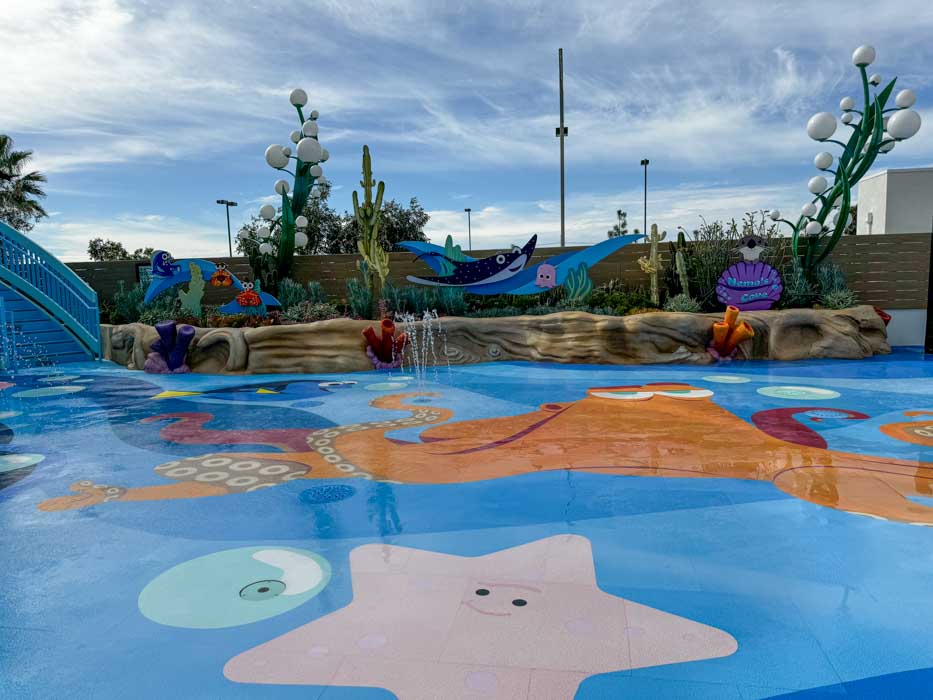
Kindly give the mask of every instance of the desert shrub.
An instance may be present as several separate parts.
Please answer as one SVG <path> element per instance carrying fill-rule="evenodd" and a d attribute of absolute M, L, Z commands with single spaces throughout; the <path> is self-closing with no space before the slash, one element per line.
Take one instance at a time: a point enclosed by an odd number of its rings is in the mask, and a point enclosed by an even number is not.
<path fill-rule="evenodd" d="M 342 316 L 336 307 L 328 303 L 316 303 L 309 300 L 305 300 L 291 307 L 282 314 L 282 320 L 300 323 L 306 323 L 337 318 Z"/>
<path fill-rule="evenodd" d="M 835 292 L 848 291 L 849 289 L 845 275 L 841 269 L 833 263 L 829 262 L 822 262 L 816 269 L 815 274 L 816 286 L 821 296 L 830 294 Z"/>
<path fill-rule="evenodd" d="M 593 308 L 612 309 L 611 315 L 626 315 L 631 309 L 653 307 L 649 292 L 642 287 L 626 288 L 619 280 L 613 280 L 608 283 L 597 288 L 587 297 L 587 306 Z"/>
<path fill-rule="evenodd" d="M 858 304 L 858 299 L 855 292 L 847 288 L 843 289 L 836 289 L 820 296 L 820 303 L 824 308 L 831 309 L 843 309 L 850 308 Z"/>
<path fill-rule="evenodd" d="M 455 287 L 426 287 L 412 286 L 398 287 L 387 281 L 383 288 L 382 297 L 389 313 L 411 313 L 419 317 L 426 311 L 436 311 L 441 314 L 451 316 L 465 314 L 469 308 L 463 290 Z"/>
<path fill-rule="evenodd" d="M 137 282 L 132 288 L 126 289 L 125 282 L 121 279 L 118 283 L 118 288 L 113 297 L 113 302 L 110 308 L 111 323 L 130 323 L 138 321 L 143 310 L 143 301 L 146 290 Z"/>
<path fill-rule="evenodd" d="M 141 323 L 152 325 L 164 320 L 178 320 L 190 317 L 189 313 L 182 310 L 180 301 L 177 292 L 177 288 L 171 288 L 156 296 L 149 304 L 142 306 L 137 320 Z"/>
<path fill-rule="evenodd" d="M 282 311 L 286 311 L 304 301 L 308 298 L 308 293 L 305 287 L 299 283 L 289 278 L 284 278 L 279 283 L 277 297 L 280 303 Z"/>
<path fill-rule="evenodd" d="M 372 312 L 373 302 L 369 281 L 368 272 L 363 264 L 360 276 L 356 278 L 351 278 L 347 280 L 347 305 L 350 312 L 355 318 L 369 318 Z"/>
<path fill-rule="evenodd" d="M 317 304 L 328 303 L 328 297 L 321 283 L 317 281 L 310 281 L 306 287 L 306 298 L 307 300 Z"/>
<path fill-rule="evenodd" d="M 697 312 L 701 311 L 700 304 L 693 298 L 686 294 L 678 294 L 667 299 L 663 306 L 664 310 L 670 312 Z"/>

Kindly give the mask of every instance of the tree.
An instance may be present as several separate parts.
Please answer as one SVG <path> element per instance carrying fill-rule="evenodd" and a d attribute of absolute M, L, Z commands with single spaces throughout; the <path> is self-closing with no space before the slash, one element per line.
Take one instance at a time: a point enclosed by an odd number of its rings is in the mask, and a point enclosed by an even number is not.
<path fill-rule="evenodd" d="M 621 210 L 617 210 L 618 223 L 614 225 L 607 233 L 608 238 L 613 238 L 626 235 L 628 234 L 627 223 L 627 213 Z"/>
<path fill-rule="evenodd" d="M 96 238 L 89 241 L 88 248 L 88 254 L 91 260 L 96 262 L 123 260 L 148 260 L 154 251 L 151 247 L 135 249 L 132 254 L 127 251 L 123 244 L 117 241 Z"/>
<path fill-rule="evenodd" d="M 7 135 L 0 134 L 0 219 L 22 232 L 29 232 L 38 220 L 48 215 L 38 200 L 46 197 L 41 185 L 46 182 L 45 176 L 35 171 L 24 172 L 32 155 L 32 151 L 17 151 L 13 149 L 13 139 Z"/>
<path fill-rule="evenodd" d="M 386 251 L 398 250 L 398 243 L 405 241 L 418 241 L 427 242 L 427 237 L 424 233 L 424 228 L 430 219 L 430 215 L 423 209 L 417 199 L 412 197 L 407 208 L 392 199 L 383 203 L 379 234 L 380 243 Z M 341 230 L 328 237 L 326 244 L 326 252 L 330 254 L 353 254 L 358 252 L 356 244 L 360 232 L 353 215 L 344 213 Z"/>

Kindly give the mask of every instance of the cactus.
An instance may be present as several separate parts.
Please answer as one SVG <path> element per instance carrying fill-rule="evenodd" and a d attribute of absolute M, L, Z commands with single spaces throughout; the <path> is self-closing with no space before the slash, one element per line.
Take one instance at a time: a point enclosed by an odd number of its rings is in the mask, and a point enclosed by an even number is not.
<path fill-rule="evenodd" d="M 675 271 L 678 277 L 681 289 L 681 293 L 689 297 L 690 293 L 689 288 L 689 278 L 687 273 L 686 260 L 686 238 L 683 230 L 678 231 L 676 243 L 672 240 L 670 244 Z"/>
<path fill-rule="evenodd" d="M 638 262 L 642 270 L 649 275 L 650 283 L 650 296 L 652 303 L 656 306 L 660 306 L 658 278 L 661 266 L 658 254 L 658 244 L 666 238 L 666 231 L 659 235 L 656 223 L 651 225 L 651 232 L 648 237 L 650 248 L 649 256 L 639 258 Z"/>
<path fill-rule="evenodd" d="M 448 235 L 445 242 L 445 258 L 441 258 L 441 275 L 448 275 L 453 273 L 454 267 L 450 261 L 463 261 L 467 259 L 459 245 L 454 245 L 452 236 Z"/>
<path fill-rule="evenodd" d="M 360 254 L 370 270 L 370 288 L 372 296 L 373 318 L 377 318 L 378 312 L 375 307 L 380 296 L 380 290 L 384 286 L 389 270 L 389 255 L 382 247 L 379 240 L 379 230 L 382 202 L 385 186 L 384 181 L 375 182 L 372 175 L 371 158 L 368 146 L 364 144 L 362 162 L 362 179 L 360 183 L 364 190 L 364 202 L 360 205 L 358 193 L 354 191 L 352 196 L 354 211 L 354 216 L 360 231 L 360 237 L 357 243 Z M 373 188 L 376 184 L 376 197 L 373 201 Z M 377 286 L 376 275 L 379 281 Z"/>
<path fill-rule="evenodd" d="M 565 301 L 572 306 L 582 305 L 592 291 L 593 287 L 592 281 L 589 277 L 587 263 L 581 263 L 578 267 L 570 270 L 563 284 L 565 292 Z"/>
<path fill-rule="evenodd" d="M 189 263 L 189 268 L 191 276 L 187 291 L 179 291 L 178 296 L 180 300 L 182 309 L 191 315 L 196 317 L 200 317 L 202 313 L 201 303 L 204 294 L 205 284 L 202 272 L 199 266 L 194 263 Z"/>

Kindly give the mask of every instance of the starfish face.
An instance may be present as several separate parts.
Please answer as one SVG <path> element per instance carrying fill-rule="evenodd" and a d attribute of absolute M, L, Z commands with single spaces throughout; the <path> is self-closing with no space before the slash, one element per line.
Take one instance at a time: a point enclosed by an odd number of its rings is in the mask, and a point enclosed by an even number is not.
<path fill-rule="evenodd" d="M 738 649 L 735 639 L 726 632 L 617 597 L 598 589 L 590 543 L 582 536 L 560 535 L 479 557 L 462 557 L 388 545 L 363 545 L 349 554 L 354 598 L 349 605 L 235 657 L 225 666 L 225 676 L 239 682 L 380 687 L 395 693 L 400 699 L 472 697 L 484 693 L 493 697 L 572 697 L 582 679 L 593 674 L 726 656 Z"/>

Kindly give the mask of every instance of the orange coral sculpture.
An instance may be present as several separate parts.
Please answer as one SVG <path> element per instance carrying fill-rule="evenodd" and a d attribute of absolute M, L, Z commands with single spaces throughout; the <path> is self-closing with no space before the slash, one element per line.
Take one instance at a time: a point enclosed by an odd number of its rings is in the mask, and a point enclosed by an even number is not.
<path fill-rule="evenodd" d="M 755 333 L 751 325 L 746 321 L 738 321 L 739 309 L 734 306 L 728 306 L 725 312 L 723 321 L 713 323 L 713 337 L 709 349 L 716 359 L 730 359 L 735 353 L 739 344 L 744 341 L 754 337 Z"/>

